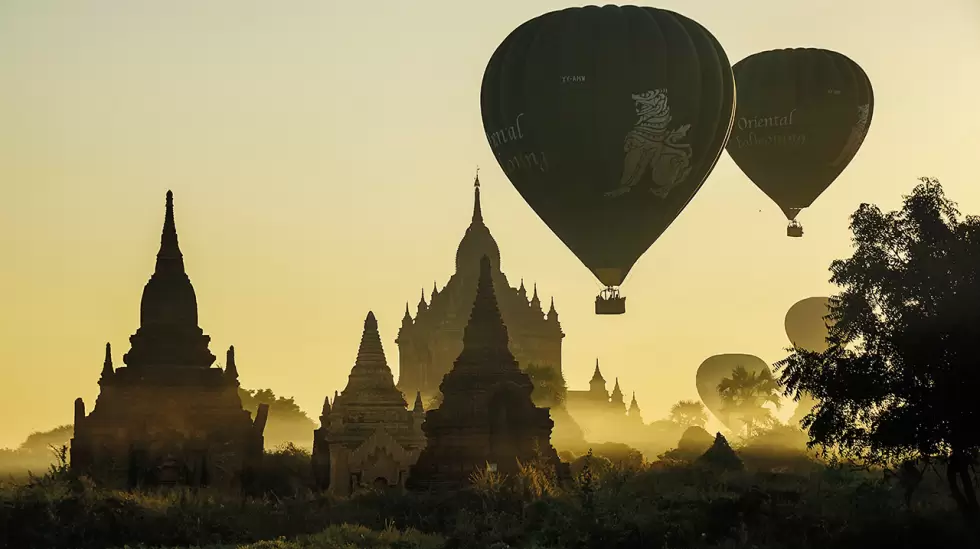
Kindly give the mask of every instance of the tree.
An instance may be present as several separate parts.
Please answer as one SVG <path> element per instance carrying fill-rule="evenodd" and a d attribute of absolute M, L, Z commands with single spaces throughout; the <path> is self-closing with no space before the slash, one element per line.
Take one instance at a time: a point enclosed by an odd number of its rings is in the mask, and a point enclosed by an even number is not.
<path fill-rule="evenodd" d="M 703 402 L 692 400 L 681 400 L 672 406 L 669 413 L 669 420 L 687 427 L 695 426 L 703 428 L 707 422 L 707 413 Z"/>
<path fill-rule="evenodd" d="M 721 411 L 727 415 L 736 417 L 745 427 L 745 437 L 751 437 L 761 428 L 771 427 L 777 423 L 770 409 L 764 406 L 770 402 L 777 408 L 781 407 L 779 385 L 767 369 L 760 372 L 750 372 L 743 366 L 738 366 L 732 372 L 731 377 L 723 379 L 718 386 L 718 391 L 722 401 L 722 407 Z"/>
<path fill-rule="evenodd" d="M 312 432 L 318 425 L 297 405 L 292 397 L 277 397 L 271 389 L 248 390 L 243 388 L 239 388 L 239 394 L 244 409 L 254 415 L 260 404 L 267 404 L 269 408 L 269 417 L 264 433 L 265 447 L 275 448 L 285 443 L 294 443 L 299 446 L 308 446 L 312 444 Z"/>
<path fill-rule="evenodd" d="M 301 408 L 297 405 L 292 397 L 277 397 L 271 389 L 247 390 L 249 389 L 239 388 L 239 395 L 242 401 L 243 408 L 248 411 L 254 413 L 260 404 L 268 404 L 270 409 L 270 418 L 273 412 L 280 419 L 284 421 L 313 422 Z"/>
<path fill-rule="evenodd" d="M 970 470 L 980 448 L 980 409 L 976 402 L 976 389 L 980 383 L 980 359 L 976 348 L 980 337 L 980 219 L 972 216 L 961 220 L 955 204 L 946 198 L 937 180 L 922 177 L 899 211 L 884 213 L 876 206 L 863 203 L 850 219 L 854 256 L 831 263 L 831 281 L 842 290 L 830 300 L 830 347 L 821 354 L 798 349 L 776 365 L 787 394 L 796 396 L 807 391 L 817 398 L 816 408 L 802 420 L 810 438 L 809 446 L 830 447 L 844 457 L 889 467 L 914 459 L 945 465 L 949 489 L 960 510 L 970 519 L 980 515 Z"/>
<path fill-rule="evenodd" d="M 557 368 L 547 365 L 539 365 L 532 363 L 524 367 L 524 372 L 529 376 L 534 386 L 531 399 L 538 405 L 543 406 L 559 406 L 564 403 L 567 392 L 567 386 L 562 374 Z"/>

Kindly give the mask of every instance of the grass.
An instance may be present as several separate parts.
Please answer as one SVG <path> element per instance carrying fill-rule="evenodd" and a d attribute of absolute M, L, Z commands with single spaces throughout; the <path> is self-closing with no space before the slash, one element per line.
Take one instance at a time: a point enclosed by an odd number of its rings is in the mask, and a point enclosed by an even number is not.
<path fill-rule="evenodd" d="M 308 453 L 286 447 L 269 455 L 263 494 L 249 497 L 234 497 L 204 490 L 177 490 L 130 493 L 99 489 L 86 479 L 73 477 L 62 464 L 43 476 L 0 487 L 0 547 L 70 547 L 79 549 L 112 547 L 293 548 L 549 548 L 671 548 L 720 549 L 970 547 L 977 541 L 964 528 L 938 475 L 925 480 L 907 507 L 903 488 L 875 473 L 796 460 L 785 466 L 722 472 L 691 464 L 615 465 L 590 457 L 580 458 L 573 482 L 561 484 L 539 460 L 523 464 L 513 478 L 486 471 L 475 472 L 471 489 L 452 494 L 384 494 L 365 490 L 349 498 L 330 498 L 307 488 Z"/>

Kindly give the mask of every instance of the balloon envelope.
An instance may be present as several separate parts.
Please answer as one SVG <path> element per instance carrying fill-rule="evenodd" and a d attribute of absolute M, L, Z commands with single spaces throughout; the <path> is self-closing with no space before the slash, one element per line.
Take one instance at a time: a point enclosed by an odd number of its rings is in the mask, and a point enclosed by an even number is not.
<path fill-rule="evenodd" d="M 869 78 L 861 67 L 843 54 L 823 49 L 799 48 L 766 51 L 752 55 L 740 61 L 733 67 L 738 91 L 736 119 L 727 148 L 730 156 L 745 174 L 779 206 L 788 219 L 795 219 L 800 209 L 808 207 L 844 170 L 860 148 L 869 129 L 874 109 L 873 91 Z"/>
<path fill-rule="evenodd" d="M 740 366 L 744 367 L 749 373 L 771 372 L 767 363 L 760 358 L 753 355 L 743 354 L 723 354 L 709 357 L 699 367 L 696 374 L 696 384 L 700 398 L 710 412 L 730 429 L 736 429 L 738 425 L 722 412 L 722 401 L 718 391 L 718 386 L 724 378 L 731 378 L 733 370 Z"/>
<path fill-rule="evenodd" d="M 487 138 L 497 161 L 526 202 L 578 258 L 607 286 L 619 286 L 635 262 L 658 238 L 693 197 L 715 165 L 726 142 L 734 116 L 734 79 L 726 53 L 714 37 L 698 23 L 674 12 L 647 7 L 611 6 L 572 8 L 547 13 L 523 23 L 498 46 L 486 68 L 481 89 L 481 110 Z"/>
<path fill-rule="evenodd" d="M 832 321 L 824 318 L 829 314 L 829 297 L 810 297 L 795 303 L 787 312 L 785 318 L 785 330 L 791 344 L 810 351 L 819 352 L 824 352 L 828 348 L 827 338 Z"/>

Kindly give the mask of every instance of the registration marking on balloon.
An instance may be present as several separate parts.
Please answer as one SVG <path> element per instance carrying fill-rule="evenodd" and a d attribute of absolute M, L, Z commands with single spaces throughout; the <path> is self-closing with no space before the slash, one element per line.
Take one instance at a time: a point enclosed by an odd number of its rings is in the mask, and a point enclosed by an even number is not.
<path fill-rule="evenodd" d="M 691 125 L 687 124 L 674 129 L 667 129 L 672 119 L 665 89 L 655 89 L 639 94 L 631 94 L 638 120 L 624 139 L 624 165 L 621 179 L 617 188 L 604 194 L 608 197 L 617 197 L 629 192 L 644 179 L 651 185 L 650 192 L 661 198 L 666 197 L 672 189 L 683 182 L 691 171 L 692 146 L 679 142 L 686 137 Z"/>

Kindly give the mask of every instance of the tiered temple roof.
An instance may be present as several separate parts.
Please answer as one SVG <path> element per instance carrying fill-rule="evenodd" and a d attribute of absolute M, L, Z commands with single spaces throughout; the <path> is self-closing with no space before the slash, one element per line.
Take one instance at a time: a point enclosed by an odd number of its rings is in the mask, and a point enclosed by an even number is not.
<path fill-rule="evenodd" d="M 526 462 L 541 456 L 560 468 L 557 454 L 549 441 L 553 424 L 547 409 L 536 407 L 531 400 L 532 381 L 520 368 L 508 346 L 508 330 L 501 317 L 492 282 L 492 259 L 486 256 L 481 260 L 476 294 L 469 321 L 463 333 L 463 347 L 450 372 L 443 378 L 440 389 L 445 399 L 439 408 L 428 411 L 423 426 L 428 442 L 409 478 L 409 486 L 418 489 L 457 489 L 466 486 L 473 471 L 491 462 L 503 473 L 516 473 L 519 460 Z"/>

